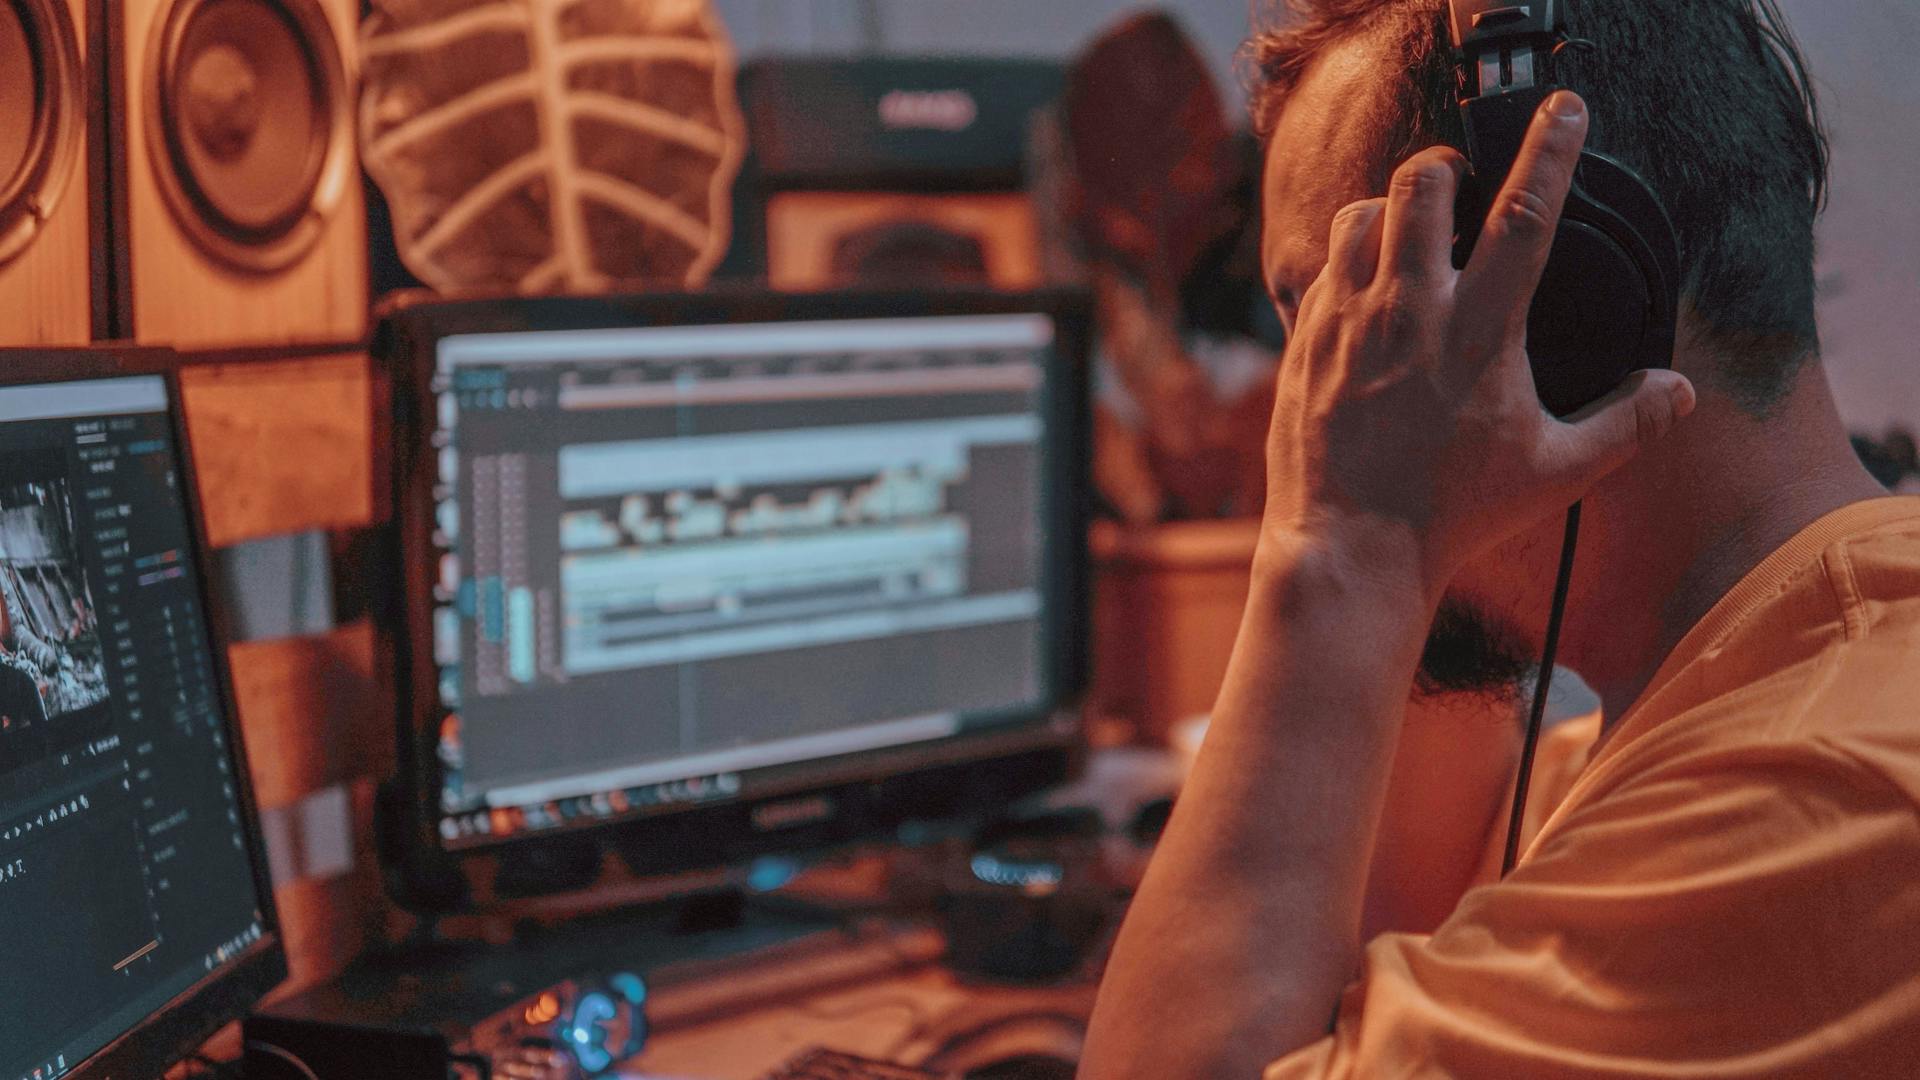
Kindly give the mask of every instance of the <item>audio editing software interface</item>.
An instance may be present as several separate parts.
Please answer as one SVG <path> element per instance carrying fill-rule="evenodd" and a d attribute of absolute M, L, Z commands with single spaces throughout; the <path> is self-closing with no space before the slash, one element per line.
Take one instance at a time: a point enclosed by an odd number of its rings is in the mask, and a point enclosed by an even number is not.
<path fill-rule="evenodd" d="M 455 336 L 439 342 L 437 538 L 442 548 L 434 642 L 441 698 L 442 837 L 450 846 L 644 810 L 650 805 L 732 797 L 762 769 L 955 736 L 968 724 L 990 724 L 1045 701 L 1042 619 L 1042 405 L 1054 328 L 1044 315 L 974 316 Z"/>
<path fill-rule="evenodd" d="M 136 377 L 0 388 L 0 1080 L 53 1080 L 246 948 L 264 932 L 190 552 L 189 519 L 162 378 Z"/>

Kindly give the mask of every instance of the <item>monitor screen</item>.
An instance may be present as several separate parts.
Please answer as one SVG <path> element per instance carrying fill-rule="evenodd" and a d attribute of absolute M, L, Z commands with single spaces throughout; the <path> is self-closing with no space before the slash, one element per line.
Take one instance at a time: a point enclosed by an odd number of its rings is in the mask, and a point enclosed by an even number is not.
<path fill-rule="evenodd" d="M 0 387 L 0 1079 L 64 1076 L 189 991 L 260 947 L 271 928 L 270 903 L 261 896 L 223 704 L 225 698 L 196 578 L 195 547 L 165 379 L 156 375 Z"/>
<path fill-rule="evenodd" d="M 444 846 L 461 847 L 751 794 L 824 762 L 885 750 L 931 746 L 1044 720 L 1056 697 L 1057 612 L 1049 611 L 1048 500 L 1072 497 L 1050 469 L 1047 414 L 1059 332 L 1051 315 L 1032 311 L 448 334 L 432 346 L 435 545 L 433 659 L 438 681 L 438 834 Z"/>

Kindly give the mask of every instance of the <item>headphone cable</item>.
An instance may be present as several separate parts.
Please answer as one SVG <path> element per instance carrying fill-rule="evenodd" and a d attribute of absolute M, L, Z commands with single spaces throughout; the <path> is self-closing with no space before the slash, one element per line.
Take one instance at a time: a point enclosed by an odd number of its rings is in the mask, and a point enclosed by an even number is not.
<path fill-rule="evenodd" d="M 1521 756 L 1502 864 L 1501 877 L 1505 878 L 1513 870 L 1517 859 L 1533 764 L 1546 710 L 1561 628 L 1569 592 L 1581 517 L 1581 502 L 1575 502 L 1567 511 L 1564 538 L 1539 671 Z"/>

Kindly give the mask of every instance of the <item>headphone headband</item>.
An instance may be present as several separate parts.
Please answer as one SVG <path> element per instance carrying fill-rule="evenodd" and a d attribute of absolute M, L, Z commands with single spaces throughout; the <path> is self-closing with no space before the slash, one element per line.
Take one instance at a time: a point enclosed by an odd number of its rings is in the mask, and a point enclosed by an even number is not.
<path fill-rule="evenodd" d="M 1449 24 L 1454 47 L 1462 52 L 1477 53 L 1504 42 L 1529 38 L 1556 39 L 1564 34 L 1561 6 L 1556 0 L 1531 0 L 1523 4 L 1504 3 L 1499 0 L 1451 0 L 1449 7 Z"/>
<path fill-rule="evenodd" d="M 1562 5 L 1556 0 L 1533 0 L 1519 4 L 1497 0 L 1449 0 L 1449 26 L 1456 59 L 1461 113 L 1466 133 L 1468 155 L 1478 172 L 1496 183 L 1505 176 L 1519 150 L 1532 114 L 1557 87 L 1554 68 L 1554 51 L 1566 38 Z"/>
<path fill-rule="evenodd" d="M 1677 236 L 1656 192 L 1629 167 L 1593 150 L 1583 150 L 1529 318 L 1528 351 L 1543 404 L 1561 416 L 1599 397 L 1636 368 L 1666 367 L 1673 354 L 1680 274 Z M 1459 104 L 1473 176 L 1456 206 L 1456 264 L 1464 266 L 1488 210 L 1488 200 L 1503 186 L 1539 107 L 1558 87 L 1556 55 L 1569 40 L 1563 0 L 1448 0 L 1448 27 L 1455 55 Z"/>

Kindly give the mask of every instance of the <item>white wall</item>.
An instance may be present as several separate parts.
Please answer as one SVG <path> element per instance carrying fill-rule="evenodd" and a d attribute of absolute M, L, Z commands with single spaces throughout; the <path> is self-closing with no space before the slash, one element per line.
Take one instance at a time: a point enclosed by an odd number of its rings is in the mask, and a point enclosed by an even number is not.
<path fill-rule="evenodd" d="M 1820 227 L 1821 320 L 1830 376 L 1844 416 L 1854 427 L 1876 433 L 1894 421 L 1920 429 L 1920 4 L 1912 0 L 1783 0 L 1782 5 L 1803 45 L 1833 135 L 1832 200 Z"/>
<path fill-rule="evenodd" d="M 1920 0 L 1781 0 L 1805 49 L 1834 137 L 1832 202 L 1820 230 L 1823 331 L 1833 386 L 1849 424 L 1876 432 L 1895 421 L 1920 428 Z M 1043 56 L 1071 56 L 1103 26 L 1140 5 L 1123 0 L 714 0 L 744 53 L 885 51 L 904 54 L 971 53 Z M 1163 5 L 1176 13 L 1210 58 L 1231 101 L 1239 102 L 1233 57 L 1249 26 L 1249 0 L 1173 0 Z"/>

